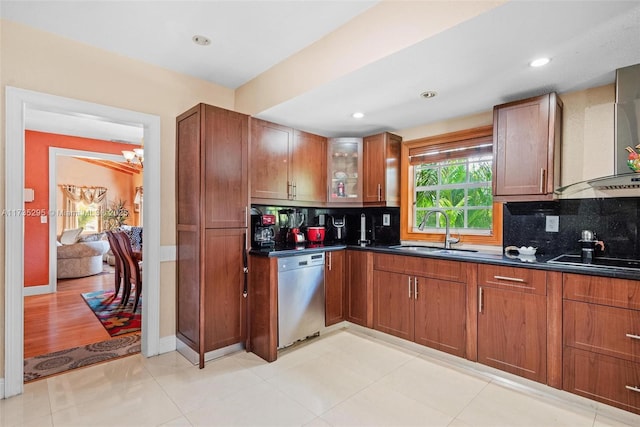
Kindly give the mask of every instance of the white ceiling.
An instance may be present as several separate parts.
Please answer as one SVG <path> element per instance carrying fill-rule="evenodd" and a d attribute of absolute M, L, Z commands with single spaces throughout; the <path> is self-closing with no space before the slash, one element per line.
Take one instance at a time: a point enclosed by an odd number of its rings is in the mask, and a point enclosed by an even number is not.
<path fill-rule="evenodd" d="M 385 130 L 396 131 L 451 118 L 487 111 L 497 104 L 552 91 L 563 93 L 613 82 L 615 69 L 640 63 L 640 1 L 530 1 L 514 0 L 338 79 L 257 114 L 261 118 L 327 136 L 358 136 Z M 153 2 L 109 1 L 65 1 L 43 2 L 1 0 L 0 16 L 111 51 L 232 88 L 238 87 L 344 24 L 377 3 L 373 1 L 157 1 Z M 550 65 L 537 69 L 526 66 L 530 60 L 541 55 L 553 57 Z M 196 33 L 212 38 L 212 45 L 205 47 L 197 46 L 190 39 Z M 420 98 L 419 93 L 433 89 L 440 95 L 430 100 Z M 365 119 L 354 120 L 350 114 L 356 110 L 365 112 Z M 126 141 L 130 137 L 109 137 Z"/>

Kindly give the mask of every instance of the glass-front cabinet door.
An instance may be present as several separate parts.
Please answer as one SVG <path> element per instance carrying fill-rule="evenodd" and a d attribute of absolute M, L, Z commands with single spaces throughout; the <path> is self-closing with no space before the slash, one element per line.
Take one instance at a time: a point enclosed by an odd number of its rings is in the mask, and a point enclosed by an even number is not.
<path fill-rule="evenodd" d="M 343 137 L 341 138 L 330 138 L 328 141 L 328 203 L 362 203 L 362 161 L 363 139 L 355 137 Z"/>

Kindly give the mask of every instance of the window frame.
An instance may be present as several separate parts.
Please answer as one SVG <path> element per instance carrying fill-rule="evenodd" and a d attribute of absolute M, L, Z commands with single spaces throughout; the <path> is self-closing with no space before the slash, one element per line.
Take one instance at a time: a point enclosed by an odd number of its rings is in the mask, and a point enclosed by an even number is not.
<path fill-rule="evenodd" d="M 480 127 L 422 138 L 402 143 L 401 164 L 401 192 L 403 196 L 401 206 L 401 225 L 400 236 L 401 240 L 444 242 L 444 232 L 417 232 L 413 230 L 413 205 L 415 192 L 414 183 L 414 167 L 410 163 L 410 151 L 418 151 L 437 145 L 452 144 L 451 146 L 459 146 L 471 140 L 493 140 L 493 125 Z M 502 203 L 493 201 L 493 219 L 492 230 L 488 236 L 461 232 L 459 242 L 469 244 L 494 245 L 498 246 L 502 245 Z M 453 235 L 457 237 L 457 232 Z"/>

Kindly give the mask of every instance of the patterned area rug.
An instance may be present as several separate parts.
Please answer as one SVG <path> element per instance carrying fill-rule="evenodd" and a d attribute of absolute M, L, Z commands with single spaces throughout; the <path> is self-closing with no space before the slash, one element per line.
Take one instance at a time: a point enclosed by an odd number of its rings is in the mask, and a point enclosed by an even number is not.
<path fill-rule="evenodd" d="M 96 343 L 25 359 L 24 364 L 24 383 L 40 379 L 69 370 L 87 366 L 117 358 L 130 355 L 135 354 L 140 352 L 140 334 L 130 334 L 132 335 L 123 336 Z"/>
<path fill-rule="evenodd" d="M 120 293 L 114 299 L 114 291 L 95 291 L 88 293 L 81 294 L 83 298 L 107 331 L 112 337 L 141 330 L 141 317 L 142 303 L 140 302 L 135 313 L 132 313 L 134 302 L 133 291 L 127 303 L 124 307 L 120 305 L 121 301 Z"/>

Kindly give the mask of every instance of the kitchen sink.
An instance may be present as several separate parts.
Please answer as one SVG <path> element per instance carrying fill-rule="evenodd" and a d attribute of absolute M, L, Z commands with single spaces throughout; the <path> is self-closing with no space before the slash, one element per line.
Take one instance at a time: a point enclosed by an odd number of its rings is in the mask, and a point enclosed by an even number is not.
<path fill-rule="evenodd" d="M 636 271 L 640 271 L 640 260 L 619 258 L 595 257 L 591 263 L 583 263 L 580 255 L 564 254 L 547 261 L 547 263 L 580 266 L 590 268 L 599 268 L 620 269 Z"/>
<path fill-rule="evenodd" d="M 411 252 L 440 253 L 438 254 L 451 254 L 460 255 L 476 253 L 478 252 L 477 250 L 467 249 L 463 249 L 455 248 L 445 249 L 441 247 L 430 246 L 410 245 L 398 245 L 396 246 L 390 246 L 389 249 L 396 249 Z"/>

